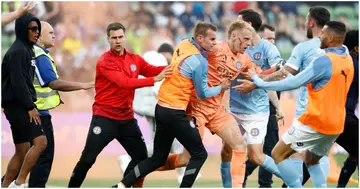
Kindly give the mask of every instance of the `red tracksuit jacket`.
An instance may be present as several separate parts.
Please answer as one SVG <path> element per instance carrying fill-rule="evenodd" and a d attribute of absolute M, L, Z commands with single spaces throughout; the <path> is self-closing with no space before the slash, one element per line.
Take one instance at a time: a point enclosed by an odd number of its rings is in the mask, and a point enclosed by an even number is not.
<path fill-rule="evenodd" d="M 93 105 L 93 115 L 97 115 L 117 120 L 126 120 L 134 118 L 133 103 L 135 89 L 138 88 L 154 85 L 154 76 L 158 75 L 166 66 L 153 66 L 148 63 L 141 57 L 139 55 L 130 53 L 125 50 L 123 55 L 119 55 L 109 50 L 103 54 L 97 62 L 96 69 L 95 90 L 96 92 L 95 97 L 95 101 Z M 138 79 L 139 74 L 148 78 Z"/>

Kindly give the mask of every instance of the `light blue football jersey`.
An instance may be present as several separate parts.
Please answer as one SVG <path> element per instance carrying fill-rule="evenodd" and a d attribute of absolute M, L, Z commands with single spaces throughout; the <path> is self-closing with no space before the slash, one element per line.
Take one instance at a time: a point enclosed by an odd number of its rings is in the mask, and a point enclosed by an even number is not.
<path fill-rule="evenodd" d="M 238 85 L 237 79 L 241 79 L 242 77 L 240 74 L 236 79 L 232 81 L 230 89 L 230 111 L 234 113 L 251 114 L 256 114 L 269 112 L 269 100 L 268 95 L 266 90 L 262 89 L 256 89 L 249 93 L 245 94 L 241 93 L 238 91 L 232 89 L 233 86 Z M 271 66 L 274 66 L 279 62 L 283 60 L 276 46 L 266 40 L 262 39 L 256 46 L 251 46 L 246 49 L 246 53 L 251 57 L 253 62 L 263 70 L 270 69 Z"/>
<path fill-rule="evenodd" d="M 289 59 L 286 63 L 285 65 L 290 67 L 300 72 L 306 68 L 309 64 L 319 57 L 323 55 L 325 55 L 325 51 L 319 48 L 321 43 L 320 38 L 314 38 L 309 40 L 308 41 L 302 42 L 295 46 Z M 306 106 L 308 101 L 308 98 L 307 85 L 300 87 L 300 91 L 296 106 L 295 118 L 297 118 L 303 114 L 306 110 Z"/>

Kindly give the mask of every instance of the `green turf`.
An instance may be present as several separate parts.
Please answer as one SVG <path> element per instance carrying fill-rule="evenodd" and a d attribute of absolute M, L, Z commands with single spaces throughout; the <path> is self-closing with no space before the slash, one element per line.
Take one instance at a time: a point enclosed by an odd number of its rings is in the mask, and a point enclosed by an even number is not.
<path fill-rule="evenodd" d="M 119 180 L 92 180 L 86 179 L 82 185 L 82 187 L 95 188 L 104 188 L 109 187 L 119 182 Z M 173 180 L 146 180 L 144 186 L 145 187 L 162 187 L 175 188 L 180 186 L 175 179 Z M 198 188 L 222 188 L 220 177 L 219 180 L 209 180 L 201 179 L 195 182 L 193 187 Z M 49 186 L 67 187 L 68 180 L 49 180 L 47 184 Z M 338 163 L 342 167 L 343 163 L 347 156 L 343 155 L 336 155 L 335 158 Z M 257 180 L 248 180 L 247 187 L 257 188 L 258 186 Z M 348 183 L 347 188 L 357 188 L 360 186 L 357 184 Z M 282 183 L 281 181 L 275 181 L 272 186 L 275 187 L 281 187 Z M 351 177 L 358 180 L 358 168 Z M 305 186 L 307 188 L 313 188 L 311 181 L 310 180 Z M 328 187 L 332 188 L 336 187 L 336 183 L 328 183 Z"/>
<path fill-rule="evenodd" d="M 109 187 L 119 182 L 116 180 L 85 180 L 83 184 L 82 183 L 82 187 L 91 188 L 104 188 Z M 149 180 L 145 181 L 144 187 L 159 187 L 172 188 L 179 187 L 179 185 L 176 180 Z M 193 187 L 198 188 L 222 188 L 221 181 L 219 180 L 208 180 L 200 179 L 198 182 L 197 180 L 193 186 Z M 60 180 L 51 180 L 46 184 L 49 186 L 53 186 L 66 187 L 68 183 L 68 181 Z M 247 187 L 257 188 L 258 184 L 256 180 L 251 180 L 247 183 Z M 281 187 L 282 183 L 283 182 L 276 181 L 272 186 L 277 188 Z M 359 186 L 356 184 L 350 184 L 350 183 L 346 186 L 352 188 L 356 188 Z M 336 187 L 336 183 L 328 183 L 328 187 L 332 188 Z M 311 182 L 309 182 L 304 186 L 307 188 L 311 188 L 313 187 Z"/>

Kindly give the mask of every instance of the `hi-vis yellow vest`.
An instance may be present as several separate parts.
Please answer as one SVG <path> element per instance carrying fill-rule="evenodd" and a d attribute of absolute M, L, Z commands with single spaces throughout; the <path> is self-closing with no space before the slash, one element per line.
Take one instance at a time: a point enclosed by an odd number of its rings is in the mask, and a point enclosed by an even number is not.
<path fill-rule="evenodd" d="M 38 79 L 35 73 L 34 78 L 34 82 L 33 82 L 35 89 L 37 97 L 37 101 L 35 103 L 37 107 L 38 110 L 47 110 L 52 109 L 58 106 L 58 104 L 59 106 L 61 101 L 60 96 L 57 90 L 54 90 L 49 87 L 41 87 L 41 86 Z M 47 54 L 43 49 L 38 47 L 39 46 L 34 45 L 35 57 L 37 58 L 42 55 L 46 56 L 51 60 L 53 69 L 55 73 L 57 78 L 59 78 L 58 73 L 57 75 L 56 65 L 53 59 L 50 54 Z"/>

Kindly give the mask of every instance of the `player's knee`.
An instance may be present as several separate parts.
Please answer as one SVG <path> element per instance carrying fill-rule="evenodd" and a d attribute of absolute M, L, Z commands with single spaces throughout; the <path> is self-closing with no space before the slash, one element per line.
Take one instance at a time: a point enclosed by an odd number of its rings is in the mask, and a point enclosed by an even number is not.
<path fill-rule="evenodd" d="M 271 151 L 271 155 L 275 162 L 277 164 L 284 160 L 284 157 L 281 157 L 280 153 L 279 155 L 274 149 Z"/>
<path fill-rule="evenodd" d="M 208 155 L 207 151 L 204 149 L 202 150 L 201 150 L 198 152 L 193 153 L 191 154 L 191 158 L 195 160 L 199 160 L 205 162 L 206 158 L 207 160 Z"/>
<path fill-rule="evenodd" d="M 43 151 L 47 148 L 47 138 L 44 136 L 40 136 L 36 138 L 35 138 L 33 142 L 33 147 L 37 149 L 42 152 Z"/>
<path fill-rule="evenodd" d="M 254 153 L 249 153 L 248 156 L 249 160 L 254 163 L 258 165 L 261 165 L 263 163 L 261 157 L 262 154 Z"/>
<path fill-rule="evenodd" d="M 225 143 L 224 142 L 221 152 L 221 157 L 222 161 L 231 161 L 232 155 L 232 148 L 228 145 Z"/>

